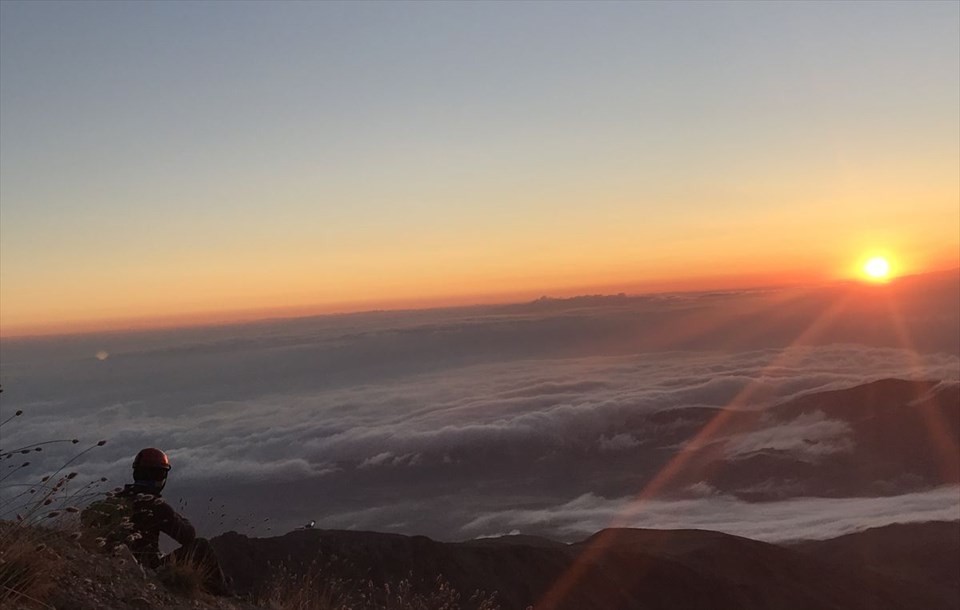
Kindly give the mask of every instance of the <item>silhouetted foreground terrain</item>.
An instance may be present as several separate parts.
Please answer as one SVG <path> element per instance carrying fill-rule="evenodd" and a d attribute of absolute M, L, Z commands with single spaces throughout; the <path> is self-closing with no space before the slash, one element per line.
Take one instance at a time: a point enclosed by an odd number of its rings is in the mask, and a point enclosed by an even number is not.
<path fill-rule="evenodd" d="M 895 524 L 823 541 L 806 541 L 792 545 L 795 549 L 835 565 L 844 566 L 852 565 L 863 567 L 899 580 L 911 582 L 918 586 L 940 591 L 956 603 L 960 595 L 960 522 L 930 522 L 910 524 Z"/>
<path fill-rule="evenodd" d="M 605 552 L 588 562 L 581 578 L 556 607 L 570 609 L 779 609 L 944 609 L 960 607 L 959 526 L 956 522 L 901 525 L 874 529 L 828 541 L 812 542 L 788 548 L 715 532 L 692 530 L 607 530 L 570 546 L 538 537 L 514 536 L 457 543 L 438 543 L 427 538 L 365 532 L 306 530 L 268 539 L 252 539 L 232 532 L 214 539 L 228 570 L 247 593 L 266 585 L 271 564 L 308 566 L 318 554 L 330 561 L 324 569 L 332 576 L 361 580 L 409 579 L 429 584 L 440 573 L 461 591 L 496 590 L 503 608 L 523 608 L 538 601 L 576 562 L 586 548 L 599 539 Z"/>
<path fill-rule="evenodd" d="M 65 536 L 49 538 L 45 549 L 33 558 L 49 577 L 43 604 L 16 598 L 3 608 L 55 608 L 61 610 L 158 610 L 162 608 L 201 610 L 256 610 L 260 608 L 311 610 L 378 610 L 472 610 L 477 606 L 469 600 L 473 591 L 497 592 L 494 608 L 515 609 L 640 610 L 795 610 L 955 610 L 960 607 L 960 521 L 891 525 L 823 541 L 807 541 L 787 547 L 704 530 L 605 530 L 572 545 L 532 536 L 514 536 L 445 544 L 423 537 L 367 532 L 304 529 L 273 538 L 251 538 L 232 532 L 213 539 L 241 597 L 217 598 L 170 588 L 169 581 L 149 570 L 146 574 L 128 558 L 88 552 Z M 417 603 L 343 603 L 327 593 L 386 589 L 383 584 L 405 581 L 423 595 Z M 273 589 L 280 566 L 288 584 L 286 602 L 276 606 L 259 593 Z M 435 596 L 439 574 L 462 595 L 452 605 Z M 321 591 L 302 606 L 295 584 L 308 572 L 311 585 Z M 545 594 L 564 581 L 573 585 L 552 604 L 542 603 Z"/>

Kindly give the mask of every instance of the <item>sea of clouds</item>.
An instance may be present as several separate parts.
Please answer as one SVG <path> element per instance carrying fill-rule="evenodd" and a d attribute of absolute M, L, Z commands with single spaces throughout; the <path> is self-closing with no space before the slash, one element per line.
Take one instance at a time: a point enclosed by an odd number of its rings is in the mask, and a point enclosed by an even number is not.
<path fill-rule="evenodd" d="M 960 489 L 945 487 L 875 498 L 790 498 L 778 502 L 750 503 L 705 486 L 691 488 L 685 497 L 655 497 L 638 504 L 632 499 L 704 422 L 684 414 L 736 403 L 739 409 L 759 409 L 810 392 L 843 388 L 888 377 L 957 381 L 960 373 L 956 278 L 951 277 L 882 298 L 861 288 L 545 300 L 519 305 L 332 316 L 219 327 L 2 341 L 0 364 L 4 420 L 18 408 L 26 413 L 3 427 L 3 448 L 53 439 L 81 438 L 81 445 L 51 445 L 7 481 L 20 484 L 58 467 L 76 450 L 103 438 L 109 441 L 70 466 L 84 477 L 107 476 L 114 485 L 128 480 L 132 456 L 145 445 L 166 449 L 174 465 L 167 491 L 208 536 L 230 528 L 260 534 L 283 532 L 315 518 L 319 527 L 371 529 L 461 539 L 519 531 L 575 540 L 613 523 L 647 527 L 698 527 L 771 540 L 827 537 L 896 521 L 960 518 Z M 729 457 L 763 448 L 795 453 L 798 459 L 823 460 L 854 443 L 843 423 L 815 414 L 729 438 Z"/>

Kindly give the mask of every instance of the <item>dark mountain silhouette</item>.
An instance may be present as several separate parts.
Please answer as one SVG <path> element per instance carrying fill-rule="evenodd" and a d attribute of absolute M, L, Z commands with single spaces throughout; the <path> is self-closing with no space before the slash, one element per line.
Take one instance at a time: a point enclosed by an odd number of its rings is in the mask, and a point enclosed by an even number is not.
<path fill-rule="evenodd" d="M 911 582 L 917 586 L 939 591 L 946 600 L 960 600 L 960 522 L 929 522 L 929 523 L 897 524 L 874 528 L 828 540 L 796 543 L 792 548 L 838 566 L 858 565 L 893 578 Z"/>
<path fill-rule="evenodd" d="M 704 480 L 718 490 L 752 501 L 766 501 L 798 496 L 840 497 L 896 494 L 960 482 L 960 385 L 954 383 L 885 379 L 851 388 L 808 394 L 761 411 L 747 410 L 726 413 L 722 432 L 696 449 L 683 470 L 669 485 L 675 491 Z M 843 427 L 833 439 L 799 437 L 805 446 L 786 450 L 762 438 L 763 432 L 794 424 L 798 427 L 797 434 L 803 435 L 802 422 L 822 421 Z M 720 409 L 691 411 L 686 409 L 676 415 L 683 418 L 698 417 L 702 426 L 719 413 Z M 661 421 L 671 412 L 661 412 Z"/>
<path fill-rule="evenodd" d="M 957 609 L 960 602 L 940 569 L 926 575 L 930 558 L 960 555 L 957 537 L 931 535 L 932 529 L 958 527 L 954 524 L 899 525 L 894 534 L 872 532 L 789 548 L 715 532 L 696 530 L 605 530 L 581 542 L 568 545 L 530 536 L 513 536 L 448 544 L 417 536 L 329 530 L 300 530 L 277 538 L 254 539 L 232 532 L 213 539 L 227 571 L 244 592 L 256 591 L 270 580 L 271 566 L 282 564 L 305 571 L 314 560 L 330 561 L 325 569 L 330 578 L 344 578 L 361 582 L 407 578 L 426 587 L 441 573 L 460 592 L 496 590 L 503 609 L 523 608 L 536 603 L 576 564 L 583 568 L 573 587 L 555 604 L 535 607 L 577 610 L 674 609 L 882 610 Z M 859 561 L 856 549 L 876 539 L 881 540 L 886 560 Z M 924 532 L 928 552 L 917 558 L 910 532 Z"/>

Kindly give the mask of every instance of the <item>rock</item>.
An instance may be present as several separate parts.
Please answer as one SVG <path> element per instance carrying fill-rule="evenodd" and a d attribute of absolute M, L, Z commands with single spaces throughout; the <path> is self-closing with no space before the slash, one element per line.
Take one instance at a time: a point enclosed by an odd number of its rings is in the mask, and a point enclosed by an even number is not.
<path fill-rule="evenodd" d="M 149 610 L 152 608 L 152 604 L 144 597 L 135 597 L 127 600 L 127 604 L 133 608 L 144 610 Z"/>
<path fill-rule="evenodd" d="M 127 546 L 124 545 L 119 547 L 115 553 L 115 557 L 119 564 L 120 565 L 128 568 L 132 574 L 136 575 L 141 579 L 145 579 L 146 575 L 142 567 Z"/>

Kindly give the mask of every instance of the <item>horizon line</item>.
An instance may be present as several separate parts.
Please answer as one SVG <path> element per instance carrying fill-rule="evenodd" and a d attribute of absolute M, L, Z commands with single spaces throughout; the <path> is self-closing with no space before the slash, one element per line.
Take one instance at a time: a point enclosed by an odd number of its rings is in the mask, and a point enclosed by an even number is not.
<path fill-rule="evenodd" d="M 98 335 L 240 326 L 277 321 L 396 312 L 428 311 L 531 304 L 541 299 L 568 300 L 585 297 L 612 297 L 623 296 L 629 298 L 658 295 L 766 290 L 863 283 L 854 278 L 811 278 L 799 281 L 745 283 L 736 281 L 728 285 L 708 285 L 697 288 L 690 286 L 698 282 L 692 279 L 658 282 L 632 292 L 624 286 L 587 286 L 560 288 L 533 297 L 533 291 L 411 299 L 381 300 L 379 307 L 368 301 L 226 310 L 209 310 L 167 315 L 121 317 L 71 321 L 59 323 L 17 325 L 12 333 L 5 333 L 0 322 L 0 339 L 13 340 L 49 339 Z M 885 285 L 894 284 L 908 278 L 960 272 L 960 266 L 898 276 Z"/>

